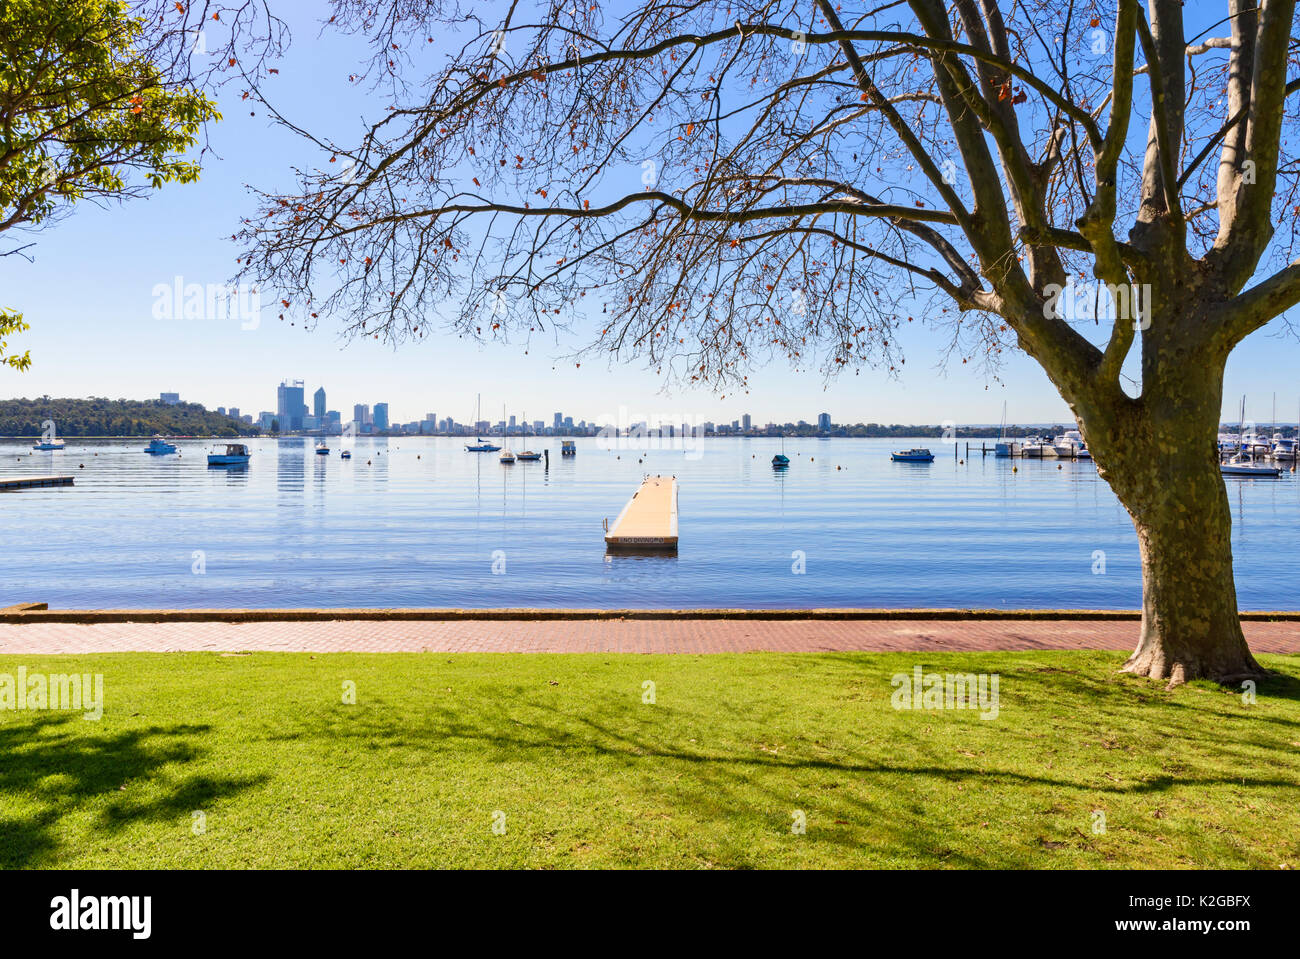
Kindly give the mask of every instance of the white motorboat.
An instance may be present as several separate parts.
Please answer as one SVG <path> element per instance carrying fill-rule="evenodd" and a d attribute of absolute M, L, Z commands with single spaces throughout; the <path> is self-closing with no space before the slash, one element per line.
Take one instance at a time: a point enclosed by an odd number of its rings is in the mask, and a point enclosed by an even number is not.
<path fill-rule="evenodd" d="M 1081 459 L 1091 459 L 1091 455 L 1079 430 L 1066 430 L 1055 443 L 1053 448 L 1057 456 L 1064 458 Z"/>
<path fill-rule="evenodd" d="M 1042 458 L 1045 454 L 1045 449 L 1046 445 L 1043 439 L 1039 437 L 1029 437 L 1021 445 L 1021 456 L 1028 458 Z M 1051 455 L 1055 455 L 1054 449 Z"/>
<path fill-rule="evenodd" d="M 1239 454 L 1220 464 L 1222 475 L 1275 477 L 1280 477 L 1282 471 L 1280 467 L 1251 460 L 1248 456 Z"/>

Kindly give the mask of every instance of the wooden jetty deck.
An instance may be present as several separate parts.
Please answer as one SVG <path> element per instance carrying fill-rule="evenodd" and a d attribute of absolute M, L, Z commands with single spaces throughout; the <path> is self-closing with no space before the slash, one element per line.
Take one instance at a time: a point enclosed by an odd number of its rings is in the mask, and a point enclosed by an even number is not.
<path fill-rule="evenodd" d="M 609 549 L 653 549 L 676 550 L 678 545 L 678 487 L 675 477 L 647 476 L 611 527 L 607 524 L 605 542 Z"/>
<path fill-rule="evenodd" d="M 74 486 L 74 477 L 69 475 L 61 476 L 27 476 L 7 478 L 0 478 L 0 491 L 14 491 L 35 488 L 67 486 Z"/>

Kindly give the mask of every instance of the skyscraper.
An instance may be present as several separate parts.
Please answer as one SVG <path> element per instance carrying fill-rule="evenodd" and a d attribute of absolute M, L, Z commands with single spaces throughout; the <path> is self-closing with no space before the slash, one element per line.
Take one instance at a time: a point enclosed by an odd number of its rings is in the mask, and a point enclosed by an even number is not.
<path fill-rule="evenodd" d="M 371 416 L 370 409 L 368 404 L 356 404 L 354 407 L 354 420 L 358 426 L 363 426 L 371 423 Z"/>
<path fill-rule="evenodd" d="M 319 421 L 323 421 L 326 417 L 326 394 L 322 385 L 314 394 L 313 414 Z"/>
<path fill-rule="evenodd" d="M 750 431 L 752 424 L 752 420 L 751 415 L 747 413 L 742 418 L 743 430 L 747 432 Z"/>
<path fill-rule="evenodd" d="M 824 412 L 819 414 L 817 422 L 818 422 L 818 429 L 824 431 L 830 430 L 832 426 L 830 414 Z"/>
<path fill-rule="evenodd" d="M 389 429 L 389 404 L 385 402 L 375 403 L 373 415 L 373 422 L 375 430 L 385 431 Z"/>
<path fill-rule="evenodd" d="M 286 379 L 280 385 L 277 392 L 277 416 L 281 432 L 295 431 L 303 429 L 303 420 L 307 413 L 307 408 L 304 399 L 304 385 L 302 380 L 292 380 Z"/>

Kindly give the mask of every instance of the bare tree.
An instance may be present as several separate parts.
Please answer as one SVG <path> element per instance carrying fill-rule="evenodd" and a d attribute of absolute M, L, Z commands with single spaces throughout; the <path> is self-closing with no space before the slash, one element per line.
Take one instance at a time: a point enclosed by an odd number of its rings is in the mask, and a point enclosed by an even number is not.
<path fill-rule="evenodd" d="M 335 0 L 333 25 L 368 37 L 374 56 L 350 77 L 384 99 L 384 115 L 345 145 L 302 132 L 325 152 L 292 195 L 262 193 L 242 230 L 244 273 L 281 292 L 287 312 L 342 317 L 346 332 L 398 341 L 434 334 L 441 322 L 468 337 L 530 337 L 558 326 L 595 323 L 586 352 L 648 362 L 668 381 L 735 389 L 754 365 L 784 355 L 801 368 L 898 367 L 897 329 L 916 318 L 952 329 L 952 358 L 995 366 L 1004 350 L 1018 347 L 1039 362 L 1074 412 L 1102 473 L 1134 520 L 1143 559 L 1142 636 L 1124 669 L 1175 683 L 1202 676 L 1228 681 L 1261 674 L 1239 627 L 1229 539 L 1231 518 L 1216 449 L 1225 362 L 1234 345 L 1300 300 L 1300 262 L 1288 264 L 1294 233 L 1274 237 L 1274 221 L 1292 225 L 1297 166 L 1282 134 L 1288 124 L 1294 2 L 1231 0 L 1195 34 L 1180 0 L 1065 1 L 913 0 L 866 6 L 822 0 L 645 0 L 618 11 L 594 2 L 507 3 L 491 14 L 440 0 Z M 1083 279 L 1102 301 L 1088 316 L 1071 307 Z"/>

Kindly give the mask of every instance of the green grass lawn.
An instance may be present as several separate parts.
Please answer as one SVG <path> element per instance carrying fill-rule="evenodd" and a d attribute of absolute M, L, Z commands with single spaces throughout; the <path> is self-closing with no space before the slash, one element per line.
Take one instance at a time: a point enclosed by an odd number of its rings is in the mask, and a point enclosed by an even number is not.
<path fill-rule="evenodd" d="M 1257 704 L 1203 683 L 1174 690 L 1115 673 L 1123 657 L 1108 653 L 616 655 L 270 654 L 232 655 L 189 653 L 0 658 L 0 672 L 103 673 L 106 708 L 98 723 L 69 712 L 0 711 L 0 864 L 6 867 L 1259 867 L 1300 867 L 1300 657 L 1262 657 L 1280 676 L 1259 686 Z M 999 674 L 999 716 L 987 721 L 970 711 L 896 711 L 889 677 L 920 663 L 929 671 Z M 356 705 L 343 703 L 344 682 L 356 683 Z M 642 702 L 646 680 L 654 682 L 655 704 Z M 792 832 L 797 810 L 806 816 L 806 833 Z"/>

